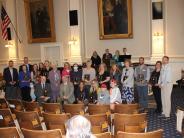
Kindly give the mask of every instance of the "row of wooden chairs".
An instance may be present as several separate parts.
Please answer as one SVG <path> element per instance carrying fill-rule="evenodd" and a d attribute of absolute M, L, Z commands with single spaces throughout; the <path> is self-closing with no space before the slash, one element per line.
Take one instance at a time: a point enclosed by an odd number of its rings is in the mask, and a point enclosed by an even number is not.
<path fill-rule="evenodd" d="M 41 107 L 38 102 L 28 102 L 15 99 L 9 99 L 7 104 L 6 99 L 0 99 L 0 109 L 4 109 L 9 107 L 11 110 L 13 114 L 14 112 L 14 110 L 23 111 L 37 111 L 40 116 L 42 116 L 42 110 L 47 113 L 59 114 L 62 113 L 62 108 L 60 104 L 58 103 L 43 103 Z M 115 106 L 115 110 L 114 113 L 130 114 L 137 113 L 138 113 L 139 109 L 139 108 L 138 104 L 119 104 Z M 84 104 L 67 104 L 62 106 L 65 113 L 70 113 L 72 116 L 78 114 L 84 114 L 85 112 L 85 108 Z M 88 105 L 88 113 L 91 114 L 97 114 L 106 113 L 110 114 L 110 106 L 108 105 L 99 105 L 92 104 Z M 9 106 L 8 104 L 9 102 Z"/>
<path fill-rule="evenodd" d="M 144 132 L 144 131 L 147 126 L 147 124 L 146 113 L 138 114 L 119 114 L 115 113 L 114 115 L 114 119 L 113 124 L 115 133 L 116 135 L 118 131 L 135 132 Z M 15 109 L 15 112 L 16 118 L 19 124 L 20 128 L 23 128 L 35 130 L 42 130 L 42 127 L 38 112 L 34 111 L 25 111 L 27 112 L 21 111 L 16 111 Z M 68 113 L 64 114 L 57 114 L 43 113 L 43 117 L 46 127 L 48 130 L 53 129 L 60 129 L 63 134 L 67 133 L 66 132 L 65 127 L 65 122 L 72 116 Z M 105 114 L 97 114 L 95 115 L 83 115 L 91 122 L 92 128 L 92 132 L 96 134 L 97 133 L 107 132 L 112 125 L 107 115 Z M 0 109 L 0 115 L 1 115 L 3 119 L 0 119 L 0 127 L 8 127 L 15 126 L 14 119 L 15 119 L 9 109 Z"/>
<path fill-rule="evenodd" d="M 35 138 L 33 137 L 40 138 L 62 138 L 62 134 L 60 130 L 58 129 L 43 131 L 34 130 L 30 130 L 22 128 L 22 132 L 25 138 Z M 117 138 L 162 138 L 163 132 L 163 130 L 158 130 L 156 131 L 144 133 L 133 133 L 123 132 L 119 131 L 117 135 Z M 1 137 L 12 138 L 12 137 L 16 138 L 20 138 L 20 136 L 16 128 L 14 127 L 10 127 L 12 128 L 0 128 L 0 131 Z M 112 138 L 112 136 L 110 132 L 105 132 L 107 133 L 96 134 L 95 136 L 98 138 Z"/>

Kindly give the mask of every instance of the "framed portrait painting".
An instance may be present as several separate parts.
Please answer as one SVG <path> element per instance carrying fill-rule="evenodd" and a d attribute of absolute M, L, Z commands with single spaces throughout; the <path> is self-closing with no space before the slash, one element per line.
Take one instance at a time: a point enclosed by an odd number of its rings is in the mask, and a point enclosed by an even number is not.
<path fill-rule="evenodd" d="M 53 4 L 53 0 L 24 0 L 25 9 L 26 23 L 28 38 L 28 42 L 31 43 L 37 43 L 54 42 L 55 40 L 55 28 L 54 21 Z"/>
<path fill-rule="evenodd" d="M 132 0 L 98 0 L 98 5 L 99 23 L 99 31 L 100 39 L 113 39 L 128 38 L 132 38 L 133 36 L 133 32 L 132 25 L 133 27 L 132 14 Z"/>

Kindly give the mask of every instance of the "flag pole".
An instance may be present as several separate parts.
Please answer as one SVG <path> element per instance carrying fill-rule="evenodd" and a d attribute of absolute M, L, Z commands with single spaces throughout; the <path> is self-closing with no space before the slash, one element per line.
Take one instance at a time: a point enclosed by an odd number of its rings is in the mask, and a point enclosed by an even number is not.
<path fill-rule="evenodd" d="M 17 37 L 19 41 L 19 43 L 23 43 L 22 42 L 19 37 L 14 25 L 13 24 L 10 18 L 10 22 L 12 26 Z"/>

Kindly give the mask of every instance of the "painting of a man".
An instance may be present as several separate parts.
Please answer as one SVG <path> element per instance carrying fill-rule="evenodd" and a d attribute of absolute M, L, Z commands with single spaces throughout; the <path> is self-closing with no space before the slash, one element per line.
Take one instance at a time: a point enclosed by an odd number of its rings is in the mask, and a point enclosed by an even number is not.
<path fill-rule="evenodd" d="M 53 0 L 25 0 L 24 3 L 25 7 L 26 23 L 28 38 L 28 42 L 31 43 L 38 43 L 53 42 L 56 40 L 55 33 L 54 17 L 53 6 Z"/>
<path fill-rule="evenodd" d="M 103 30 L 100 30 L 102 35 L 118 35 L 124 34 L 124 35 L 128 34 L 132 34 L 132 32 L 130 32 L 131 23 L 129 23 L 131 18 L 131 13 L 128 12 L 131 11 L 130 6 L 131 0 L 99 0 L 99 3 L 100 27 Z M 100 36 L 103 37 L 105 38 L 105 36 Z M 114 38 L 113 36 L 111 37 Z M 102 11 L 101 9 L 102 7 Z M 123 37 L 122 35 L 121 37 Z"/>
<path fill-rule="evenodd" d="M 42 1 L 35 2 L 31 2 L 30 5 L 31 19 L 32 33 L 32 37 L 35 38 L 46 38 L 51 36 L 50 21 L 50 19 L 48 13 L 48 4 L 47 0 L 42 3 Z"/>

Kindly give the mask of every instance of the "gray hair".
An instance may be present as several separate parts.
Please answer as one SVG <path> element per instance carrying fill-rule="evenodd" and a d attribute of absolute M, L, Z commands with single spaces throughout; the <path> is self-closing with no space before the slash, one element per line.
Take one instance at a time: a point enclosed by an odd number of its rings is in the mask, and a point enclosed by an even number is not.
<path fill-rule="evenodd" d="M 71 118 L 71 119 L 67 121 L 66 126 L 67 132 L 66 134 L 66 138 L 90 138 L 94 137 L 91 133 L 91 123 L 84 117 L 80 115 L 77 115 Z"/>

